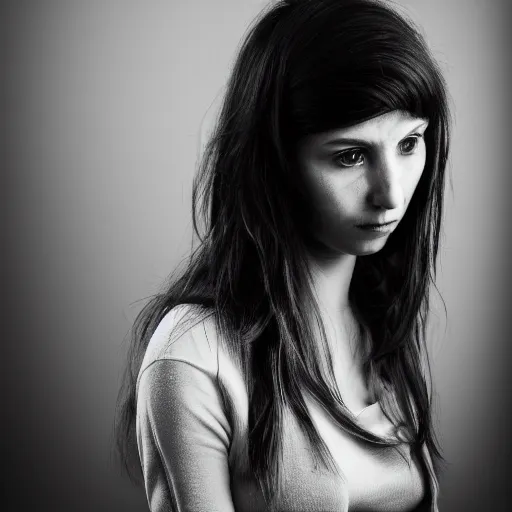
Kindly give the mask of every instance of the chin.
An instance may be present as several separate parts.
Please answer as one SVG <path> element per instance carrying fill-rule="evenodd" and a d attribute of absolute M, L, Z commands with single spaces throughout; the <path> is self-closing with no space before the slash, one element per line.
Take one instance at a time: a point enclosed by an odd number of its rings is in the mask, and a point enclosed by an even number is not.
<path fill-rule="evenodd" d="M 309 250 L 314 254 L 321 256 L 335 257 L 338 255 L 364 256 L 374 254 L 380 251 L 385 245 L 388 239 L 388 236 L 371 239 L 355 239 L 347 240 L 348 237 L 342 240 L 330 240 L 332 241 L 317 239 L 312 241 L 308 246 Z"/>
<path fill-rule="evenodd" d="M 345 248 L 343 252 L 357 256 L 365 256 L 374 254 L 380 251 L 385 245 L 388 239 L 388 236 L 378 239 L 369 241 L 369 240 L 355 242 L 350 248 Z"/>
<path fill-rule="evenodd" d="M 378 253 L 382 248 L 382 247 L 375 249 L 371 249 L 369 248 L 365 250 L 361 250 L 357 252 L 354 252 L 354 255 L 357 256 L 367 256 Z"/>

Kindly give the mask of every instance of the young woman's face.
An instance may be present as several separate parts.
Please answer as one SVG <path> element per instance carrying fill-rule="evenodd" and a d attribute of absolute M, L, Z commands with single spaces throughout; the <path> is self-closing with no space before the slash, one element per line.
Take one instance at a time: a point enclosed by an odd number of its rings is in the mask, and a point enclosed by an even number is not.
<path fill-rule="evenodd" d="M 406 112 L 394 111 L 356 125 L 306 137 L 298 146 L 298 164 L 303 174 L 313 207 L 318 213 L 312 224 L 312 235 L 326 254 L 342 253 L 356 255 L 372 254 L 380 250 L 404 215 L 424 168 L 426 153 L 423 136 L 428 124 L 428 120 L 412 117 Z"/>

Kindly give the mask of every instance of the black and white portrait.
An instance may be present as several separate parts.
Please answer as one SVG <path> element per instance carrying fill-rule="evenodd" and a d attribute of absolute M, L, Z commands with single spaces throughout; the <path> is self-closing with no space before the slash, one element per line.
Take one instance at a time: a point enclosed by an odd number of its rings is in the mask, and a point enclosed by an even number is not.
<path fill-rule="evenodd" d="M 510 449 L 510 243 L 509 98 L 510 66 L 509 5 L 503 0 L 312 0 L 50 1 L 5 3 L 0 9 L 2 25 L 3 167 L 5 171 L 5 370 L 7 389 L 6 510 L 200 512 L 431 512 L 507 510 Z"/>

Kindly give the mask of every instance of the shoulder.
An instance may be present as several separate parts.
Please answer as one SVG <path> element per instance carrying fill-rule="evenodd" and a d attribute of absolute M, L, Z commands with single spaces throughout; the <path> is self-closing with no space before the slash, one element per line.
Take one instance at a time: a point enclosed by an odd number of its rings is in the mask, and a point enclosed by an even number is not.
<path fill-rule="evenodd" d="M 162 464 L 179 478 L 184 468 L 201 464 L 200 458 L 212 458 L 201 453 L 226 454 L 232 438 L 232 427 L 218 383 L 217 375 L 218 371 L 215 340 L 210 338 L 215 331 L 210 316 L 201 311 L 193 310 L 188 305 L 174 308 L 163 317 L 149 342 L 137 380 L 136 399 L 136 432 L 139 451 L 147 482 L 157 478 L 166 478 L 162 471 Z"/>
<path fill-rule="evenodd" d="M 215 322 L 212 313 L 206 312 L 197 306 L 186 304 L 175 307 L 163 317 L 149 341 L 138 375 L 138 383 L 145 372 L 157 362 L 166 360 L 179 361 L 186 363 L 211 375 L 215 375 L 218 370 L 218 346 Z"/>
<path fill-rule="evenodd" d="M 169 404 L 174 403 L 173 411 L 177 411 L 176 404 L 182 409 L 193 407 L 197 410 L 210 410 L 215 404 L 222 409 L 235 428 L 233 442 L 237 446 L 247 428 L 248 422 L 248 396 L 246 380 L 239 362 L 233 357 L 217 327 L 214 314 L 191 305 L 180 305 L 170 311 L 163 317 L 149 342 L 138 376 L 136 390 L 137 402 L 140 409 L 164 406 L 170 410 Z"/>

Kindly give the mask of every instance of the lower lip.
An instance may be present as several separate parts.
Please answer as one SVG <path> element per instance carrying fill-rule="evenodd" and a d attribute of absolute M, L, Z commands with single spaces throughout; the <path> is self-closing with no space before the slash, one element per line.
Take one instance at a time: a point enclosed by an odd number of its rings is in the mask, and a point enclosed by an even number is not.
<path fill-rule="evenodd" d="M 391 223 L 380 225 L 362 225 L 356 226 L 361 230 L 369 232 L 382 233 L 384 234 L 390 232 L 395 224 L 395 222 L 391 222 Z"/>

